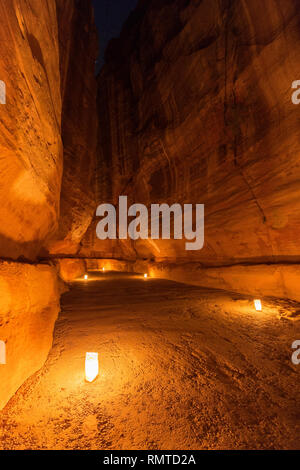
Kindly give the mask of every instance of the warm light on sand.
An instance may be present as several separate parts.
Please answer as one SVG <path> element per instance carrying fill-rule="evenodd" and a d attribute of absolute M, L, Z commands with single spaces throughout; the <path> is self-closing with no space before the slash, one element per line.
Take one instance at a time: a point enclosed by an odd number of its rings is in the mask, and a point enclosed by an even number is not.
<path fill-rule="evenodd" d="M 91 382 L 95 380 L 99 373 L 99 368 L 98 353 L 87 352 L 86 354 L 85 367 L 85 375 L 86 381 Z"/>
<path fill-rule="evenodd" d="M 257 299 L 253 301 L 255 302 L 254 303 L 256 311 L 262 311 L 262 307 L 261 300 Z"/>

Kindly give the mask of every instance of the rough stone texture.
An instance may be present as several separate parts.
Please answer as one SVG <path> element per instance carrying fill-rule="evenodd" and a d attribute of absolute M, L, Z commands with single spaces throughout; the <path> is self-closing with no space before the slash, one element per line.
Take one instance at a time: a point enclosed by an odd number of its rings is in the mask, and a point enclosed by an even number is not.
<path fill-rule="evenodd" d="M 0 105 L 0 176 L 1 180 L 0 195 L 0 257 L 15 259 L 22 257 L 34 259 L 45 239 L 54 234 L 57 228 L 63 157 L 60 129 L 61 125 L 61 107 L 58 33 L 55 1 L 28 0 L 1 2 L 0 7 L 1 26 L 0 31 L 0 79 L 6 83 L 6 105 Z"/>
<path fill-rule="evenodd" d="M 84 260 L 80 259 L 68 259 L 64 258 L 66 259 L 60 259 L 55 262 L 60 278 L 65 282 L 70 282 L 77 278 L 81 277 L 86 271 L 86 266 Z"/>
<path fill-rule="evenodd" d="M 64 148 L 64 169 L 62 183 L 59 229 L 55 238 L 49 245 L 49 253 L 72 254 L 77 252 L 82 238 L 90 224 L 96 208 L 96 158 L 98 119 L 96 106 L 97 100 L 97 84 L 94 73 L 98 45 L 91 2 L 84 0 L 77 1 L 71 0 L 56 0 L 58 17 L 61 71 L 61 89 L 63 101 L 62 118 L 62 136 Z"/>
<path fill-rule="evenodd" d="M 52 344 L 53 327 L 60 308 L 59 301 L 60 296 L 55 269 L 45 265 L 32 266 L 27 264 L 11 263 L 0 263 L 0 340 L 6 343 L 7 360 L 5 365 L 0 365 L 0 410 L 27 378 L 41 368 L 45 361 Z"/>
<path fill-rule="evenodd" d="M 291 103 L 291 83 L 299 78 L 300 14 L 296 0 L 257 0 L 237 2 L 210 0 L 176 0 L 164 2 L 142 0 L 125 27 L 120 39 L 111 42 L 107 54 L 107 63 L 99 78 L 101 181 L 102 201 L 116 203 L 120 194 L 128 195 L 132 203 L 205 203 L 205 246 L 201 252 L 186 252 L 182 241 L 161 241 L 136 243 L 136 257 L 169 263 L 200 262 L 204 267 L 219 266 L 217 278 L 230 289 L 240 285 L 239 274 L 247 283 L 249 269 L 235 267 L 236 276 L 228 267 L 222 275 L 222 266 L 248 263 L 266 265 L 256 271 L 263 279 L 267 271 L 271 280 L 274 267 L 267 268 L 266 263 L 299 263 L 300 195 L 299 177 L 300 173 L 299 108 Z M 267 293 L 297 296 L 297 292 L 278 285 L 276 276 L 267 289 Z M 298 268 L 286 268 L 291 272 L 299 281 Z M 182 269 L 182 281 L 190 275 Z M 199 282 L 204 274 L 199 270 Z"/>
<path fill-rule="evenodd" d="M 79 252 L 82 257 L 91 258 L 103 258 L 110 259 L 117 258 L 126 260 L 130 261 L 134 261 L 137 255 L 134 243 L 130 240 L 107 240 L 103 241 L 98 239 L 96 235 L 96 227 L 99 220 L 95 216 L 82 241 L 81 247 Z M 99 200 L 106 201 L 108 200 L 102 199 L 102 195 Z"/>
<path fill-rule="evenodd" d="M 129 261 L 125 261 L 113 259 L 109 258 L 109 259 L 85 259 L 86 266 L 88 271 L 98 271 L 103 272 L 104 267 L 104 273 L 116 271 L 114 272 L 121 272 L 130 273 L 134 272 L 135 263 Z"/>
<path fill-rule="evenodd" d="M 0 105 L 0 175 L 1 179 L 0 198 L 0 258 L 13 259 L 23 258 L 34 259 L 45 243 L 53 252 L 74 253 L 89 225 L 95 208 L 95 179 L 97 132 L 96 94 L 97 86 L 94 76 L 94 63 L 97 52 L 96 34 L 91 3 L 86 1 L 64 0 L 30 0 L 26 2 L 16 1 L 2 2 L 0 6 L 0 16 L 2 20 L 0 31 L 0 79 L 5 82 L 7 90 L 7 105 Z M 49 241 L 55 236 L 55 243 Z"/>
<path fill-rule="evenodd" d="M 96 86 L 94 75 L 94 62 L 97 52 L 96 36 L 90 1 L 60 0 L 15 0 L 0 3 L 1 26 L 0 31 L 0 80 L 5 81 L 7 92 L 7 103 L 0 106 L 0 259 L 35 261 L 38 255 L 48 256 L 47 246 L 52 253 L 72 253 L 77 250 L 82 237 L 90 224 L 96 204 L 94 200 L 95 188 L 94 184 L 97 135 Z M 0 264 L 0 340 L 7 340 L 8 364 L 0 368 L 0 409 L 21 384 L 26 379 L 43 365 L 52 343 L 53 326 L 59 309 L 59 286 L 56 269 L 44 266 L 17 264 Z M 61 274 L 68 280 L 82 271 L 81 263 L 61 261 Z"/>
<path fill-rule="evenodd" d="M 183 281 L 189 284 L 237 292 L 260 298 L 267 296 L 271 297 L 288 298 L 300 302 L 299 282 L 300 276 L 300 265 L 294 265 L 277 264 L 273 265 L 240 265 L 236 266 L 203 268 L 200 264 L 194 263 L 190 263 L 182 265 L 165 263 L 154 263 L 149 265 L 148 269 L 151 276 L 156 278 L 169 279 L 180 282 Z"/>

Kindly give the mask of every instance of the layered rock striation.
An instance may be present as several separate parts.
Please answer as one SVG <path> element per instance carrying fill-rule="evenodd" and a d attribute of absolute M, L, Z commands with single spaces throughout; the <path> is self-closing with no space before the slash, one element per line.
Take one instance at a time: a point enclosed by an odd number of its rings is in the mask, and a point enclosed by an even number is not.
<path fill-rule="evenodd" d="M 95 212 L 96 202 L 96 184 L 98 129 L 97 100 L 97 84 L 95 76 L 95 60 L 97 56 L 98 42 L 91 2 L 84 0 L 77 2 L 73 0 L 56 0 L 59 30 L 60 68 L 61 72 L 62 116 L 62 135 L 64 155 L 63 157 L 64 165 L 60 203 L 60 214 L 58 231 L 47 247 L 51 255 L 60 254 L 75 254 L 79 251 L 81 241 L 91 222 Z"/>
<path fill-rule="evenodd" d="M 63 152 L 61 132 L 62 99 L 60 89 L 60 66 L 58 32 L 56 5 L 54 0 L 47 1 L 43 7 L 38 0 L 31 0 L 27 2 L 2 2 L 0 6 L 1 27 L 0 32 L 0 76 L 6 87 L 6 105 L 0 105 L 0 124 L 1 128 L 0 145 L 0 175 L 1 179 L 0 200 L 0 258 L 16 259 L 22 258 L 34 260 L 46 239 L 54 235 L 58 225 L 61 183 L 63 167 Z"/>
<path fill-rule="evenodd" d="M 51 346 L 54 323 L 58 314 L 60 293 L 57 273 L 58 267 L 66 279 L 83 272 L 83 261 L 70 263 L 61 261 L 55 266 L 44 260 L 45 265 L 37 263 L 40 257 L 47 258 L 63 253 L 70 256 L 78 251 L 81 240 L 91 221 L 95 206 L 95 177 L 97 134 L 97 116 L 95 104 L 97 90 L 94 75 L 94 62 L 97 55 L 97 45 L 91 2 L 70 0 L 29 0 L 25 2 L 15 1 L 1 2 L 0 9 L 1 26 L 0 31 L 0 79 L 6 86 L 6 100 L 1 99 L 0 112 L 0 288 L 1 292 L 0 325 L 0 342 L 5 344 L 6 354 L 6 363 L 0 365 L 0 408 L 4 406 L 20 385 L 43 365 Z"/>
<path fill-rule="evenodd" d="M 41 368 L 47 358 L 52 342 L 53 329 L 60 309 L 59 301 L 60 293 L 56 270 L 46 265 L 34 265 L 4 262 L 0 264 L 0 340 L 5 343 L 6 353 L 6 364 L 0 364 L 0 379 L 1 383 L 0 394 L 0 410 L 6 404 L 8 400 L 18 389 L 26 379 Z"/>
<path fill-rule="evenodd" d="M 292 83 L 299 78 L 299 61 L 297 50 L 300 43 L 300 14 L 295 0 L 237 2 L 212 0 L 174 1 L 162 2 L 152 0 L 140 2 L 126 24 L 119 40 L 112 41 L 107 52 L 106 63 L 99 77 L 100 153 L 100 169 L 103 200 L 116 204 L 119 195 L 127 195 L 131 201 L 149 205 L 153 203 L 205 203 L 205 246 L 200 252 L 185 251 L 185 241 L 171 240 L 141 241 L 135 242 L 133 257 L 151 260 L 153 273 L 165 277 L 175 277 L 179 280 L 189 280 L 193 271 L 193 282 L 206 285 L 269 295 L 290 296 L 299 300 L 295 279 L 299 279 L 300 247 L 298 237 L 300 221 L 300 159 L 299 123 L 300 108 L 292 104 Z"/>

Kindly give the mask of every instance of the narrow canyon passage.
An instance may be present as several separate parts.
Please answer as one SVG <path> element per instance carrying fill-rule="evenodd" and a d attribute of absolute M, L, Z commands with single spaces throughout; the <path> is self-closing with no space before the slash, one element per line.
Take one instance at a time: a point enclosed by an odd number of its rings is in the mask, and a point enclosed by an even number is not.
<path fill-rule="evenodd" d="M 144 280 L 141 276 L 122 274 L 100 274 L 90 273 L 88 281 L 75 281 L 62 298 L 62 311 L 56 324 L 53 347 L 45 366 L 23 385 L 0 414 L 0 449 L 205 449 L 279 448 L 294 449 L 299 445 L 299 410 L 298 375 L 291 361 L 291 344 L 300 332 L 300 323 L 292 320 L 298 316 L 298 304 L 264 299 L 262 312 L 256 312 L 249 297 L 155 279 Z M 94 383 L 89 384 L 84 381 L 84 358 L 87 351 L 99 351 L 100 374 Z"/>
<path fill-rule="evenodd" d="M 300 0 L 13 0 L 0 3 L 0 449 L 98 450 L 300 449 L 300 127 Z M 92 384 L 85 380 L 85 363 L 88 352 L 99 354 L 100 373 Z"/>

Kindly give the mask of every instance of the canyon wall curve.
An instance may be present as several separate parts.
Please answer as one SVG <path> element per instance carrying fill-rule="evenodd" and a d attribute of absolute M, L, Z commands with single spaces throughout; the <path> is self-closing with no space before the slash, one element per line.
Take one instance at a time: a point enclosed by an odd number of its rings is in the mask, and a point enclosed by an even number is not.
<path fill-rule="evenodd" d="M 6 351 L 6 363 L 0 364 L 0 410 L 26 379 L 42 367 L 52 345 L 54 323 L 60 310 L 59 299 L 63 289 L 58 274 L 67 281 L 85 271 L 84 261 L 80 260 L 69 263 L 54 258 L 62 253 L 70 257 L 78 251 L 82 239 L 91 221 L 95 208 L 95 179 L 97 132 L 98 122 L 96 108 L 97 84 L 93 73 L 98 46 L 91 1 L 34 0 L 1 2 L 0 9 L 1 24 L 0 33 L 0 47 L 1 51 L 0 78 L 5 85 L 6 99 L 0 106 L 1 149 L 0 166 L 1 185 L 0 192 L 0 283 L 1 297 L 0 320 L 0 340 Z"/>
<path fill-rule="evenodd" d="M 300 257 L 298 235 L 300 225 L 299 144 L 299 108 L 291 103 L 292 84 L 299 76 L 299 61 L 297 51 L 300 40 L 300 15 L 295 0 L 236 2 L 209 0 L 160 2 L 140 2 L 127 22 L 119 39 L 111 42 L 106 55 L 106 63 L 99 77 L 99 135 L 101 200 L 117 205 L 119 195 L 127 195 L 130 202 L 142 203 L 149 207 L 151 203 L 205 203 L 205 245 L 201 251 L 185 251 L 185 240 L 140 240 L 134 243 L 114 242 L 110 248 L 112 256 L 148 260 L 153 275 L 205 285 L 242 291 L 255 295 L 272 295 L 300 300 L 298 289 Z M 108 242 L 96 240 L 95 223 L 84 242 L 83 253 L 91 252 L 103 256 Z"/>

